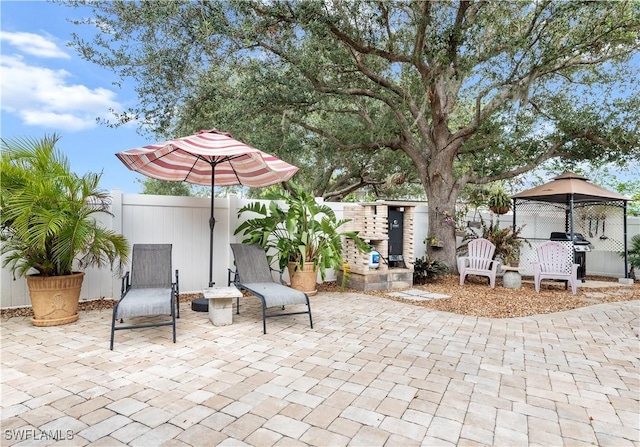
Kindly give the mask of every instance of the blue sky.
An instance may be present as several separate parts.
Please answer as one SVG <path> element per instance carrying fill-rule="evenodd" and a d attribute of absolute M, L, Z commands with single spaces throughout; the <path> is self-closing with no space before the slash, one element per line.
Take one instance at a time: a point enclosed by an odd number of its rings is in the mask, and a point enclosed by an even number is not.
<path fill-rule="evenodd" d="M 115 156 L 116 152 L 152 143 L 149 136 L 143 137 L 137 133 L 135 124 L 113 129 L 95 122 L 97 117 L 110 118 L 110 109 L 121 111 L 135 104 L 136 96 L 134 91 L 116 87 L 111 83 L 117 78 L 111 72 L 81 59 L 72 48 L 68 47 L 72 32 L 82 32 L 82 27 L 71 24 L 67 19 L 81 15 L 73 8 L 41 1 L 1 1 L 0 2 L 0 46 L 1 118 L 0 135 L 5 139 L 29 137 L 37 139 L 55 133 L 61 136 L 58 146 L 70 159 L 72 169 L 78 174 L 103 171 L 101 186 L 108 191 L 117 188 L 127 193 L 138 193 L 141 188 L 135 180 L 144 177 L 127 169 Z"/>

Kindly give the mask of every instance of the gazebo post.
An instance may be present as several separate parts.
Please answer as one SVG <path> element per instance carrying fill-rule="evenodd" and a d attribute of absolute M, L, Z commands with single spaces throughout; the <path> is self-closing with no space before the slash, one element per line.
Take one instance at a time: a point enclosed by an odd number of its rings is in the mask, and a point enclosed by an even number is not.
<path fill-rule="evenodd" d="M 573 220 L 574 212 L 574 195 L 570 193 L 569 198 L 569 216 L 568 214 L 569 220 L 569 227 L 570 239 L 573 246 L 574 240 L 574 218 Z"/>
<path fill-rule="evenodd" d="M 624 257 L 625 278 L 629 278 L 628 259 L 628 244 L 627 239 L 628 235 L 627 212 L 627 203 L 625 200 L 623 203 L 623 214 L 624 218 L 623 231 Z"/>

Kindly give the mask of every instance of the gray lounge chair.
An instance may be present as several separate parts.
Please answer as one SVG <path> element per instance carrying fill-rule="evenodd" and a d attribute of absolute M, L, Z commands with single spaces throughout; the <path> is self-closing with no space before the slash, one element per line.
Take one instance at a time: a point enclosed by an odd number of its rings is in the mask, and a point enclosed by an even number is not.
<path fill-rule="evenodd" d="M 280 283 L 274 281 L 271 272 L 276 270 L 271 269 L 266 256 L 265 250 L 257 244 L 230 244 L 234 255 L 236 267 L 235 271 L 229 270 L 229 286 L 232 282 L 239 290 L 246 290 L 260 299 L 262 304 L 263 331 L 266 335 L 266 318 L 279 316 L 303 314 L 308 314 L 311 328 L 313 328 L 313 324 L 309 299 L 305 293 L 286 286 L 282 283 L 282 275 L 280 271 Z M 284 310 L 286 305 L 298 305 L 303 304 L 307 306 L 307 310 L 282 313 L 266 313 L 266 308 L 279 307 Z M 239 298 L 237 298 L 237 312 L 239 315 Z"/>
<path fill-rule="evenodd" d="M 175 271 L 175 282 L 172 282 L 172 267 L 171 260 L 172 244 L 134 244 L 133 248 L 131 272 L 127 272 L 122 279 L 121 297 L 113 310 L 111 333 L 110 349 L 113 350 L 115 331 L 119 330 L 169 325 L 173 327 L 173 342 L 176 343 L 176 304 L 177 306 L 177 315 L 179 319 L 179 293 L 178 270 Z M 135 318 L 145 316 L 160 316 L 169 315 L 172 319 L 155 322 L 116 327 L 116 319 L 123 323 L 123 318 Z"/>

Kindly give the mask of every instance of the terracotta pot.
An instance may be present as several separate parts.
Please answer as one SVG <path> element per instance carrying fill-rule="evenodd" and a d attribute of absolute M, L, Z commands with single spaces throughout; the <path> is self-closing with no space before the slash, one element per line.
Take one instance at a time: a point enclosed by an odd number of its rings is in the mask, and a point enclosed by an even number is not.
<path fill-rule="evenodd" d="M 310 296 L 317 294 L 317 271 L 314 267 L 313 263 L 306 262 L 303 269 L 296 263 L 290 262 L 288 265 L 288 270 L 292 288 L 303 292 Z"/>
<path fill-rule="evenodd" d="M 33 275 L 27 276 L 27 280 L 34 317 L 30 320 L 34 326 L 54 326 L 68 324 L 77 321 L 79 317 L 78 312 L 78 306 L 81 288 L 85 273 L 74 273 L 70 275 L 45 277 Z"/>

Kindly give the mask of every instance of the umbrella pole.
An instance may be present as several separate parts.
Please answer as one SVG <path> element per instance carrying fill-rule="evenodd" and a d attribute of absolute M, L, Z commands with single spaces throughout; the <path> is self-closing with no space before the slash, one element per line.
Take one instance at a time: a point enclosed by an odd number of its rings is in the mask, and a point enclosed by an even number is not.
<path fill-rule="evenodd" d="M 210 236 L 210 248 L 209 271 L 209 287 L 214 287 L 213 274 L 213 251 L 215 219 L 214 216 L 214 188 L 215 164 L 211 162 L 212 170 L 211 193 L 210 220 L 209 218 Z M 208 312 L 209 304 L 207 298 L 197 298 L 192 301 L 192 310 L 198 312 Z"/>
<path fill-rule="evenodd" d="M 209 221 L 210 231 L 210 248 L 209 271 L 209 287 L 213 287 L 214 283 L 213 278 L 213 257 L 214 235 L 215 220 L 214 215 L 214 193 L 215 171 L 215 165 L 213 162 L 212 165 L 211 196 L 210 217 Z"/>

